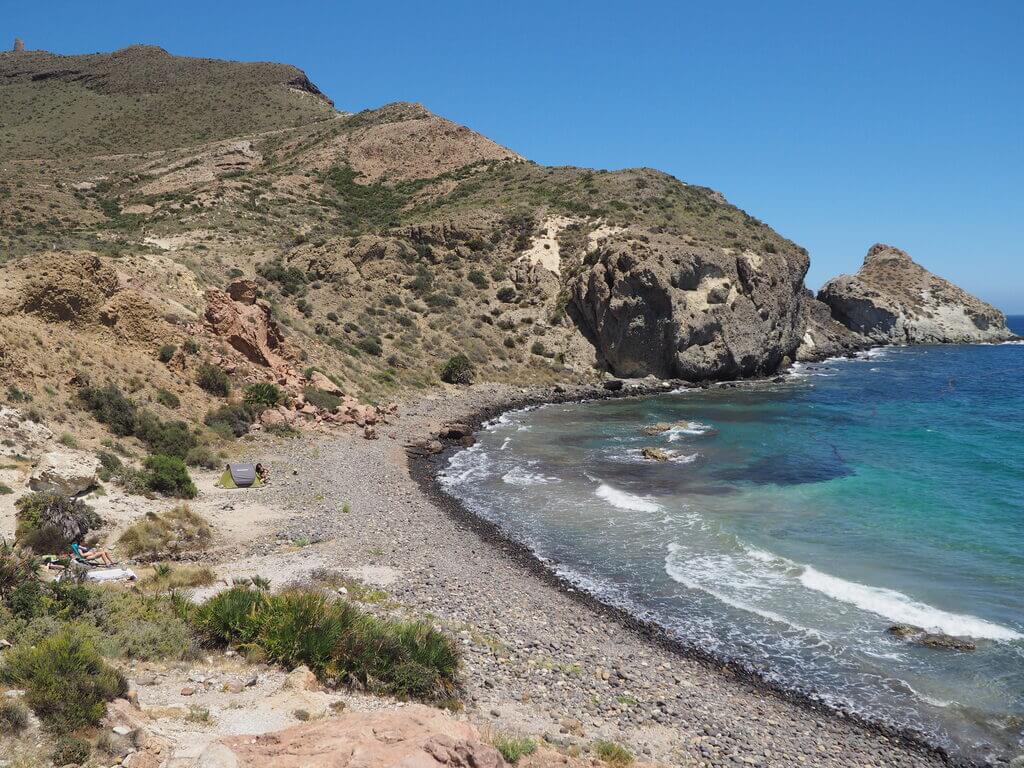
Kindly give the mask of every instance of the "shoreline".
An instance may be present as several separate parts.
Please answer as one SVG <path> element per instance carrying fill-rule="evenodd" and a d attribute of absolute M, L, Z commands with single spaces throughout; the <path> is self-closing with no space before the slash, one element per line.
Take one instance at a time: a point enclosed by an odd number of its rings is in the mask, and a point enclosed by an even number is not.
<path fill-rule="evenodd" d="M 989 764 L 953 756 L 945 749 L 931 743 L 918 732 L 831 706 L 807 693 L 768 680 L 759 672 L 686 641 L 658 623 L 637 617 L 624 608 L 606 602 L 557 573 L 527 545 L 503 531 L 499 525 L 478 515 L 444 489 L 437 476 L 452 455 L 465 447 L 456 438 L 438 438 L 445 448 L 440 454 L 408 455 L 409 473 L 429 498 L 455 520 L 534 577 L 557 590 L 586 609 L 607 617 L 642 639 L 704 666 L 721 677 L 737 680 L 759 692 L 764 692 L 817 715 L 824 715 L 836 721 L 895 741 L 908 750 L 959 768 L 975 768 Z M 460 421 L 470 427 L 474 435 L 491 421 L 506 413 L 552 404 L 580 403 L 608 399 L 653 397 L 678 391 L 676 386 L 638 384 L 631 387 L 627 384 L 620 390 L 612 391 L 589 388 L 582 392 L 555 391 L 525 394 L 469 412 Z M 703 388 L 734 388 L 771 382 L 777 377 L 715 383 Z"/>

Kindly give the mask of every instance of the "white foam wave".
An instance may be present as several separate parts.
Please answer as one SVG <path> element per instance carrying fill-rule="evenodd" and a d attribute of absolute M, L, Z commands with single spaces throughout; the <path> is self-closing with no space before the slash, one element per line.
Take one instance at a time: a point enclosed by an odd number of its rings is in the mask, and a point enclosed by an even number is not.
<path fill-rule="evenodd" d="M 605 483 L 601 483 L 595 492 L 598 497 L 615 507 L 625 510 L 650 513 L 659 511 L 661 507 L 653 500 L 615 488 Z"/>
<path fill-rule="evenodd" d="M 697 422 L 690 422 L 684 426 L 684 425 L 673 426 L 664 432 L 669 442 L 674 442 L 680 439 L 681 435 L 702 435 L 714 429 L 710 426 Z"/>
<path fill-rule="evenodd" d="M 525 487 L 534 485 L 555 483 L 559 482 L 559 478 L 546 476 L 542 474 L 529 471 L 521 467 L 514 467 L 502 476 L 502 480 L 507 484 Z"/>
<path fill-rule="evenodd" d="M 683 464 L 688 464 L 694 462 L 699 457 L 700 453 L 695 453 L 691 454 L 678 454 L 670 457 L 669 461 L 672 463 Z"/>
<path fill-rule="evenodd" d="M 950 635 L 1005 641 L 1024 639 L 1023 635 L 1011 629 L 971 615 L 951 613 L 917 601 L 895 590 L 871 586 L 849 581 L 823 573 L 810 566 L 806 566 L 799 578 L 801 585 L 838 601 L 853 605 L 860 609 L 883 617 L 894 622 L 905 623 Z"/>

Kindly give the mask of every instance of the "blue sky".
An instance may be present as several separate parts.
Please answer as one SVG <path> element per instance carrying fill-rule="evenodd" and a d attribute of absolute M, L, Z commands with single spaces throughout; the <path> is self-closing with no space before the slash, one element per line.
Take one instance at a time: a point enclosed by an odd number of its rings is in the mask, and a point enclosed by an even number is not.
<path fill-rule="evenodd" d="M 333 2 L 126 2 L 111 2 L 0 3 L 0 38 L 24 37 L 28 47 L 70 53 L 112 50 L 136 42 L 159 44 L 174 54 L 289 62 L 302 68 L 342 109 L 354 110 L 398 100 L 417 101 L 542 163 L 614 168 L 645 165 L 660 168 L 686 181 L 715 187 L 741 207 L 809 249 L 813 261 L 807 284 L 815 287 L 836 273 L 855 271 L 872 242 L 900 245 L 921 263 L 1010 312 L 1024 313 L 1024 30 L 1022 2 L 734 2 Z"/>

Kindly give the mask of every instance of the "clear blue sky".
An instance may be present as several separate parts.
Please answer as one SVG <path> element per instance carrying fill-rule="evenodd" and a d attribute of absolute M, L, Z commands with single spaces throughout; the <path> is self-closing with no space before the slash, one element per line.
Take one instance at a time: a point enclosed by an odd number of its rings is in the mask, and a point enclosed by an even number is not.
<path fill-rule="evenodd" d="M 295 63 L 343 109 L 355 110 L 396 100 L 417 101 L 542 163 L 615 168 L 645 165 L 665 170 L 684 180 L 717 188 L 733 202 L 808 248 L 812 256 L 809 286 L 858 267 L 868 247 L 877 240 L 899 245 L 928 267 L 1010 312 L 1024 312 L 1024 2 L 792 2 L 501 2 L 223 2 L 12 2 L 0 2 L 0 37 L 23 36 L 28 46 L 66 53 L 106 51 L 137 42 L 157 44 L 176 54 Z"/>

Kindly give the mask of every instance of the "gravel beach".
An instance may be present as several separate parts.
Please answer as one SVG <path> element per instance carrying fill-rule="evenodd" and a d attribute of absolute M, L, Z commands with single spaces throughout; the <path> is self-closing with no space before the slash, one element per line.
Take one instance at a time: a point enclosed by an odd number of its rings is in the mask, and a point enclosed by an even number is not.
<path fill-rule="evenodd" d="M 466 714 L 492 730 L 536 734 L 562 746 L 585 745 L 600 737 L 624 743 L 644 758 L 673 765 L 846 766 L 941 766 L 948 760 L 899 738 L 780 696 L 731 669 L 677 651 L 648 632 L 543 574 L 521 549 L 490 534 L 434 489 L 422 459 L 408 459 L 405 445 L 429 437 L 445 423 L 478 419 L 509 406 L 542 399 L 543 393 L 492 385 L 436 393 L 403 405 L 395 423 L 380 427 L 378 441 L 351 434 L 281 442 L 271 464 L 273 483 L 258 492 L 260 504 L 279 505 L 290 513 L 274 532 L 268 529 L 238 563 L 224 563 L 219 571 L 263 573 L 279 583 L 304 579 L 319 568 L 337 569 L 386 591 L 390 599 L 379 609 L 432 616 L 458 637 L 465 651 Z M 581 397 L 586 391 L 569 391 L 556 397 Z"/>

